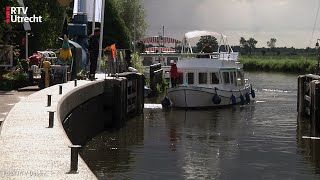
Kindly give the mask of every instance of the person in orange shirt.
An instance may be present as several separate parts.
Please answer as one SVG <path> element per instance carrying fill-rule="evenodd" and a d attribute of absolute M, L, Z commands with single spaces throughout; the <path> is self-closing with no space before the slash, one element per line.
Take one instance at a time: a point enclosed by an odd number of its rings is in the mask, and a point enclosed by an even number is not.
<path fill-rule="evenodd" d="M 116 63 L 116 46 L 117 45 L 113 44 L 109 46 L 107 46 L 104 50 L 104 51 L 108 56 L 108 73 L 110 74 L 114 74 L 116 73 L 116 69 L 115 65 L 116 67 L 115 61 Z"/>

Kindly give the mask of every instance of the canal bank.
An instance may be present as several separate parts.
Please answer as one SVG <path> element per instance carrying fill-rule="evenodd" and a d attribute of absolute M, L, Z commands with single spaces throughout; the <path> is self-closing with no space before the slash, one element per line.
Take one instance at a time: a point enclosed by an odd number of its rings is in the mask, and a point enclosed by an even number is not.
<path fill-rule="evenodd" d="M 44 178 L 53 179 L 93 179 L 96 178 L 81 158 L 79 161 L 79 173 L 69 173 L 70 169 L 70 149 L 68 146 L 72 145 L 65 132 L 61 124 L 55 115 L 54 128 L 48 128 L 48 111 L 57 109 L 58 104 L 67 93 L 77 90 L 74 86 L 74 82 L 70 82 L 63 85 L 63 94 L 59 96 L 59 86 L 56 85 L 30 95 L 19 102 L 11 109 L 1 127 L 0 142 L 0 151 L 1 155 L 0 159 L 1 163 L 0 172 L 0 179 L 8 179 L 12 178 L 21 179 L 29 179 L 36 178 L 40 179 Z M 47 94 L 52 94 L 52 104 L 49 108 L 47 105 Z M 82 81 L 78 81 L 79 87 L 90 84 L 98 82 Z"/>
<path fill-rule="evenodd" d="M 0 160 L 2 165 L 0 168 L 0 179 L 11 179 L 9 178 L 21 179 L 97 179 L 83 160 L 79 157 L 78 170 L 76 173 L 70 161 L 70 147 L 73 144 L 81 144 L 98 133 L 104 130 L 106 122 L 111 122 L 115 119 L 125 122 L 126 118 L 123 115 L 107 117 L 102 121 L 92 121 L 91 118 L 86 119 L 82 117 L 74 119 L 71 124 L 70 118 L 77 108 L 85 106 L 89 107 L 89 112 L 94 114 L 96 111 L 91 109 L 97 106 L 88 106 L 85 104 L 96 102 L 97 98 L 102 95 L 113 106 L 117 108 L 117 113 L 127 114 L 127 79 L 119 77 L 107 77 L 107 80 L 85 81 L 77 81 L 77 87 L 73 81 L 60 85 L 56 85 L 37 92 L 23 99 L 12 108 L 1 127 L 0 145 L 0 151 L 1 155 Z M 107 106 L 102 105 L 104 111 L 110 112 Z M 53 116 L 49 115 L 49 111 L 55 112 Z M 63 126 L 67 124 L 68 129 L 65 131 Z M 70 137 L 74 137 L 74 139 L 69 140 L 66 131 Z M 109 97 L 115 97 L 113 100 Z M 123 126 L 123 123 L 118 124 Z"/>

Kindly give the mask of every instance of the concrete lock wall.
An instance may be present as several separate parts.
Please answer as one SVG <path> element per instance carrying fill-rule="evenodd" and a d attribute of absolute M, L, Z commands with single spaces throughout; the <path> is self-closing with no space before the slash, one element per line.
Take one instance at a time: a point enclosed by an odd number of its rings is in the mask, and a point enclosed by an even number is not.
<path fill-rule="evenodd" d="M 39 179 L 97 179 L 92 172 L 80 157 L 79 162 L 78 172 L 74 173 L 71 167 L 70 154 L 70 149 L 71 145 L 81 145 L 102 131 L 107 127 L 122 127 L 127 119 L 128 111 L 127 105 L 128 101 L 127 97 L 128 89 L 127 78 L 117 77 L 108 77 L 104 80 L 90 81 L 79 80 L 76 87 L 75 82 L 69 82 L 49 87 L 31 95 L 17 103 L 8 114 L 1 126 L 0 150 L 1 158 L 1 162 L 4 162 L 0 170 L 5 173 L 0 174 L 0 179 L 12 179 L 19 177 L 19 179 L 34 179 L 32 175 L 36 174 Z M 139 88 L 138 96 L 130 98 L 139 99 L 135 101 L 137 109 L 135 113 L 140 112 L 143 100 L 143 88 Z M 144 81 L 138 81 L 142 83 L 139 87 L 143 85 Z"/>
<path fill-rule="evenodd" d="M 107 128 L 113 127 L 118 128 L 122 127 L 125 123 L 126 119 L 126 114 L 124 110 L 126 109 L 125 103 L 126 97 L 126 78 L 119 78 L 115 79 L 110 79 L 81 87 L 81 88 L 68 93 L 58 106 L 58 115 L 69 138 L 73 144 L 83 144 Z"/>

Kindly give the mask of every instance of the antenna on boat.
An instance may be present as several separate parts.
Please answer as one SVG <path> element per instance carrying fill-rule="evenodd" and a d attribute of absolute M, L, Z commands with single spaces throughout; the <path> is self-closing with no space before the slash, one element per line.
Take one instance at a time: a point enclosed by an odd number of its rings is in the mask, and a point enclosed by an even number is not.
<path fill-rule="evenodd" d="M 164 35 L 164 24 L 162 29 L 163 31 L 163 38 L 165 34 Z"/>

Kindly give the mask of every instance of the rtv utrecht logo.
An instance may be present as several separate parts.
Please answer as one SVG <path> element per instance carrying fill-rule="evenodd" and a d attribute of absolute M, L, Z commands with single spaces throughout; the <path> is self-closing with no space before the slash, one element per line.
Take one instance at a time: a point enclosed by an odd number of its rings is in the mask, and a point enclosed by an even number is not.
<path fill-rule="evenodd" d="M 25 22 L 38 23 L 42 22 L 42 16 L 35 16 L 35 14 L 32 15 L 34 16 L 28 17 L 27 15 L 28 7 L 15 7 L 7 6 L 6 9 L 6 21 L 7 23 L 14 22 Z"/>

